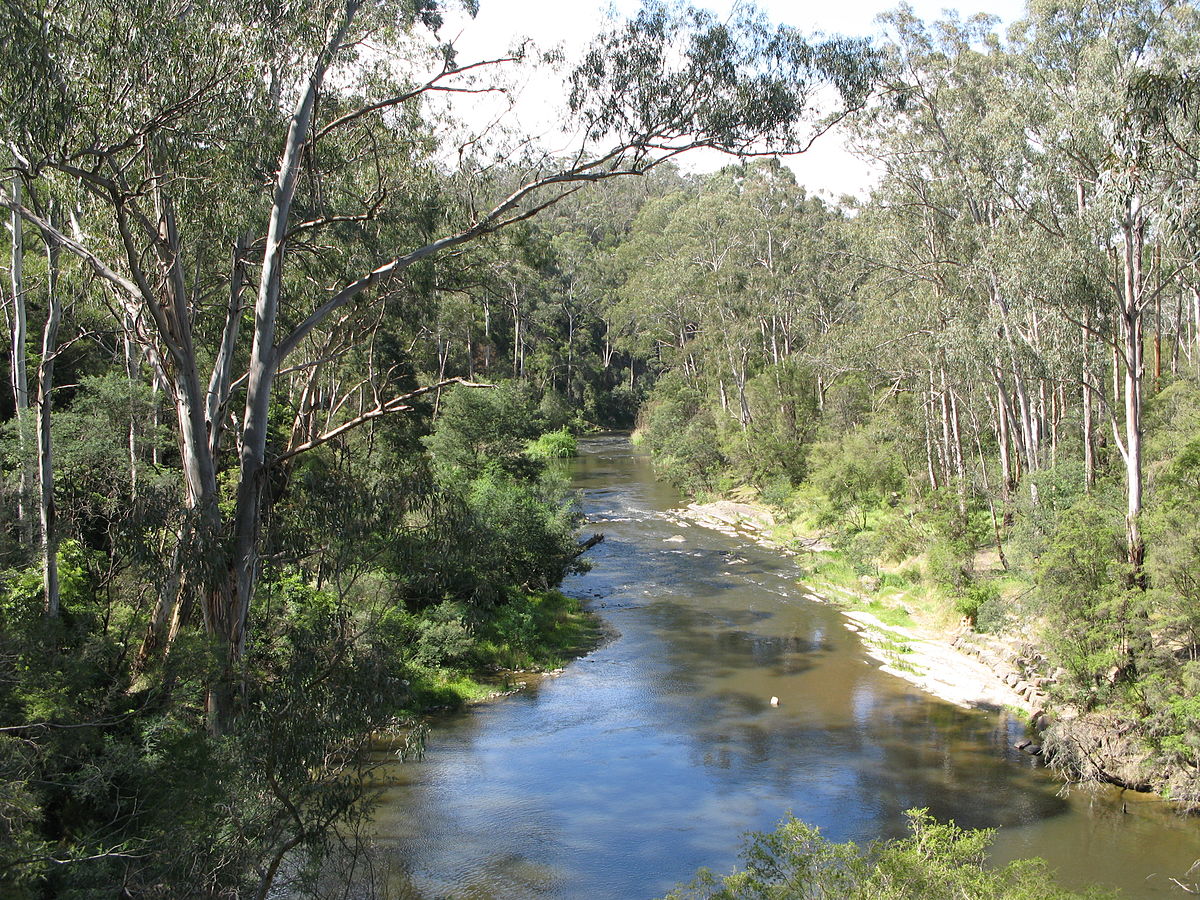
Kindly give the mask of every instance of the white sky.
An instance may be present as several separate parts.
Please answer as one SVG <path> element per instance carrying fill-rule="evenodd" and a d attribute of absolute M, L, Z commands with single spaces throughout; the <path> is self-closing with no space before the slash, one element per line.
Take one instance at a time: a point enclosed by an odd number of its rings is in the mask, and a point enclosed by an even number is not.
<path fill-rule="evenodd" d="M 500 56 L 523 37 L 531 38 L 542 50 L 561 45 L 570 65 L 603 24 L 608 13 L 627 18 L 640 8 L 637 0 L 594 2 L 570 0 L 481 0 L 478 16 L 473 20 L 466 17 L 449 19 L 441 37 L 454 39 L 461 63 Z M 757 5 L 771 20 L 793 26 L 805 33 L 873 37 L 883 34 L 876 17 L 899 6 L 899 0 L 821 0 L 812 3 L 793 0 L 757 0 Z M 872 180 L 869 168 L 842 148 L 839 135 L 832 132 L 819 139 L 810 151 L 787 161 L 803 185 L 835 197 L 845 193 L 863 195 Z M 544 71 L 529 78 L 516 95 L 513 111 L 505 117 L 516 129 L 540 133 L 549 139 L 571 147 L 571 140 L 552 136 L 566 101 L 562 75 Z M 915 14 L 929 22 L 943 17 L 946 8 L 955 8 L 963 18 L 981 11 L 1000 17 L 1003 27 L 1024 15 L 1025 0 L 911 0 Z M 469 120 L 484 122 L 497 115 L 500 108 L 474 96 L 456 107 Z M 723 165 L 730 158 L 714 153 L 686 155 L 681 164 L 694 171 L 710 171 Z M 695 5 L 709 8 L 721 15 L 728 15 L 734 0 L 691 0 Z"/>

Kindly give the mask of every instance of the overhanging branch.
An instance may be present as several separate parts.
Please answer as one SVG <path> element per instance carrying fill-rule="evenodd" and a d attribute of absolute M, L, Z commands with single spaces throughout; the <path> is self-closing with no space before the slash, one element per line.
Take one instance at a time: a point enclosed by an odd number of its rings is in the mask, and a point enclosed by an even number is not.
<path fill-rule="evenodd" d="M 392 413 L 411 410 L 410 401 L 427 394 L 455 384 L 475 388 L 494 388 L 492 384 L 472 382 L 462 377 L 455 377 L 427 386 L 380 403 L 373 409 L 361 414 L 322 434 L 296 446 L 292 447 L 271 461 L 270 465 L 278 465 L 292 458 L 326 443 L 370 421 Z"/>

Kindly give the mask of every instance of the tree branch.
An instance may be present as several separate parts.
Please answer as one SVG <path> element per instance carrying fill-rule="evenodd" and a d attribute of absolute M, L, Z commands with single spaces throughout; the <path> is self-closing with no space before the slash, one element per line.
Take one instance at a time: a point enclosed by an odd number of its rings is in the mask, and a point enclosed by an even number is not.
<path fill-rule="evenodd" d="M 330 430 L 299 445 L 290 448 L 270 462 L 270 465 L 278 465 L 296 456 L 322 445 L 363 424 L 391 413 L 411 410 L 410 401 L 425 394 L 436 391 L 454 384 L 475 388 L 495 388 L 492 384 L 472 382 L 462 377 L 454 377 L 416 390 L 381 403 L 374 408 Z"/>

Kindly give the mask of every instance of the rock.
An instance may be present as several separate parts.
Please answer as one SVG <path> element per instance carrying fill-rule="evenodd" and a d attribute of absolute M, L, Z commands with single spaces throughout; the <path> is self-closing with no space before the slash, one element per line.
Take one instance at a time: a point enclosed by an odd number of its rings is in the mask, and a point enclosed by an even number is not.
<path fill-rule="evenodd" d="M 779 698 L 773 695 L 770 699 L 770 705 L 773 707 L 778 707 L 780 703 Z"/>
<path fill-rule="evenodd" d="M 1032 744 L 1032 740 L 1026 738 L 1017 741 L 1013 745 L 1015 749 L 1020 750 L 1024 750 Z"/>
<path fill-rule="evenodd" d="M 1043 754 L 1043 750 L 1042 746 L 1031 743 L 1024 748 L 1024 752 L 1025 752 L 1032 756 L 1040 756 Z"/>

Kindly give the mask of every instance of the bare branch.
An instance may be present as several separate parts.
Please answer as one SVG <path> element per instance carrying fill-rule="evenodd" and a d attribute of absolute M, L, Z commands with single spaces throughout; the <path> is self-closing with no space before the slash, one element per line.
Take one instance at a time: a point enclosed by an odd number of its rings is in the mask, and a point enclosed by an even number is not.
<path fill-rule="evenodd" d="M 475 69 L 503 64 L 520 62 L 521 56 L 509 56 L 475 62 L 462 67 L 446 68 L 420 86 L 408 92 L 365 106 L 339 117 L 318 130 L 310 142 L 314 144 L 339 127 L 375 112 L 401 105 L 427 92 L 433 91 L 463 93 L 481 93 L 496 92 L 503 89 L 494 88 L 476 89 L 458 88 L 451 86 L 442 86 L 438 83 L 446 78 L 459 75 Z"/>
<path fill-rule="evenodd" d="M 421 396 L 455 384 L 475 388 L 495 388 L 492 384 L 472 382 L 462 377 L 455 377 L 427 386 L 378 404 L 375 408 L 356 417 L 304 443 L 291 448 L 273 460 L 271 465 L 278 465 L 302 453 L 320 446 L 361 425 L 391 413 L 412 410 L 409 402 Z"/>

